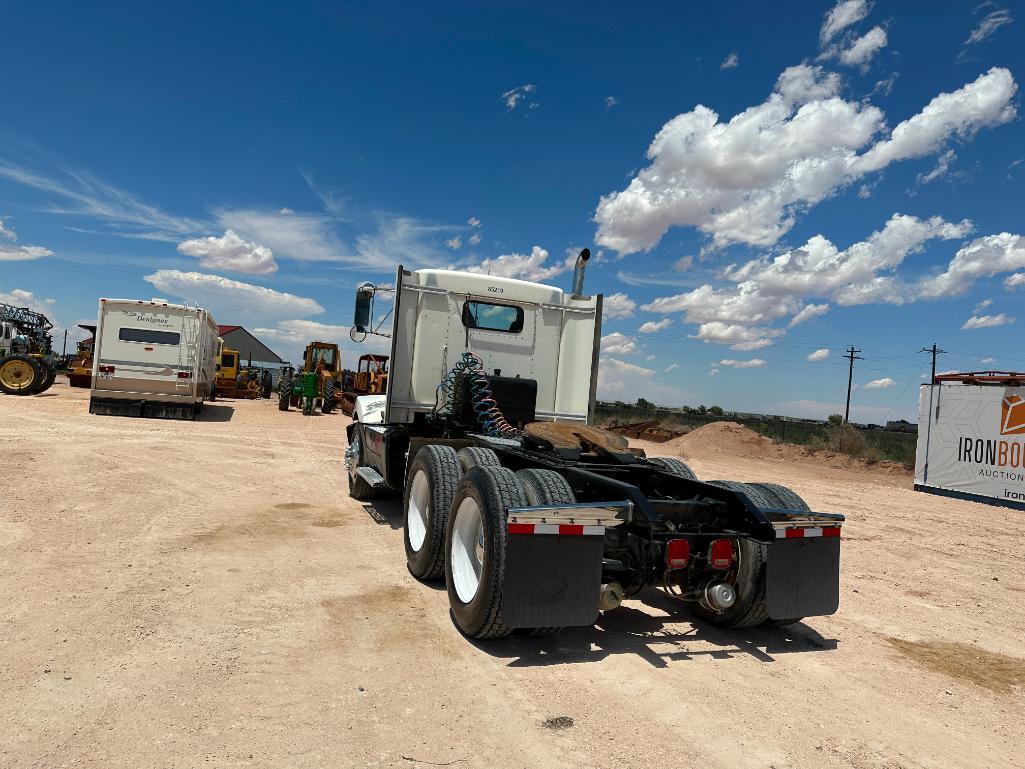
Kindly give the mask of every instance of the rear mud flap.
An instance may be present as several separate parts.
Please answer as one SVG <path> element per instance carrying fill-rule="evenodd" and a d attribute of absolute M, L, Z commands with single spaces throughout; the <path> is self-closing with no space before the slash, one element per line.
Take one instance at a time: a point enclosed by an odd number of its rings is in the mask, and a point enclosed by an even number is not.
<path fill-rule="evenodd" d="M 584 626 L 593 624 L 597 618 L 604 545 L 604 537 L 599 535 L 511 534 L 507 538 L 505 573 L 502 603 L 502 621 L 513 628 Z"/>
<path fill-rule="evenodd" d="M 816 537 L 781 539 L 767 546 L 766 593 L 769 617 L 773 619 L 789 619 L 834 614 L 839 604 L 840 537 Z"/>
<path fill-rule="evenodd" d="M 90 399 L 89 411 L 91 414 L 112 416 L 142 417 L 166 419 L 193 420 L 197 417 L 197 404 L 179 404 L 157 401 L 152 401 L 106 398 L 95 398 Z"/>

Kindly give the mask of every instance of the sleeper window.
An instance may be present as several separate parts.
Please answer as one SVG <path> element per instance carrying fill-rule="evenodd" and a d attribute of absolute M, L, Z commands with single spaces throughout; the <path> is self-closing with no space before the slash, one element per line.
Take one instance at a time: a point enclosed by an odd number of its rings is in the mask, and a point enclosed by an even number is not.
<path fill-rule="evenodd" d="M 524 313 L 523 308 L 509 305 L 502 305 L 476 301 L 466 301 L 463 306 L 462 321 L 467 328 L 512 333 L 518 333 L 523 330 L 524 320 Z"/>

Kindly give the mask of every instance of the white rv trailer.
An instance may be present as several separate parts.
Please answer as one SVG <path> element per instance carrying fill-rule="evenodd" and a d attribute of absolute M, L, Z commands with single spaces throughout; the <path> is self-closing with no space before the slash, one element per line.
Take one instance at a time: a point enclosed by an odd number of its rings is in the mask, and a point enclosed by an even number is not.
<path fill-rule="evenodd" d="M 200 308 L 154 300 L 100 299 L 94 348 L 90 412 L 96 414 L 186 419 L 194 419 L 204 402 L 213 392 L 215 361 L 218 349 L 218 328 L 210 313 Z"/>

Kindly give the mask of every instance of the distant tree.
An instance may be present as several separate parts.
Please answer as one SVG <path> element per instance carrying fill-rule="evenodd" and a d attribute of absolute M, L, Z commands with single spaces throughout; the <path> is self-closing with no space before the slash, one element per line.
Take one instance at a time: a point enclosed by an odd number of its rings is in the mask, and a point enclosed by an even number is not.
<path fill-rule="evenodd" d="M 708 409 L 709 413 L 719 416 L 724 415 L 724 410 L 717 405 L 714 405 Z"/>
<path fill-rule="evenodd" d="M 833 414 L 828 417 L 828 420 L 831 424 L 838 425 L 843 423 L 843 416 L 839 414 Z"/>
<path fill-rule="evenodd" d="M 708 409 L 702 404 L 700 405 L 699 405 L 697 409 L 697 413 L 704 415 L 708 412 Z"/>
<path fill-rule="evenodd" d="M 654 404 L 643 398 L 638 398 L 636 405 L 636 407 L 641 413 L 648 414 L 653 414 L 656 408 Z"/>

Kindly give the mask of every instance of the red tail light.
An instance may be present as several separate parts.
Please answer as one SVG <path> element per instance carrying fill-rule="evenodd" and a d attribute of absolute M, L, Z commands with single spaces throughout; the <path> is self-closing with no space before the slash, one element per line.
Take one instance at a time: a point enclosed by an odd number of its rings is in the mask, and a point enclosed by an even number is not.
<path fill-rule="evenodd" d="M 712 542 L 709 549 L 709 562 L 712 568 L 718 570 L 724 570 L 729 569 L 733 561 L 733 546 L 731 540 L 725 539 L 717 539 Z"/>
<path fill-rule="evenodd" d="M 177 375 L 179 379 L 190 379 L 192 375 L 191 372 L 185 371 L 179 371 Z"/>
<path fill-rule="evenodd" d="M 689 558 L 689 542 L 685 539 L 676 539 L 668 541 L 666 549 L 666 559 L 667 567 L 671 569 L 683 568 L 687 565 Z"/>
<path fill-rule="evenodd" d="M 115 366 L 109 365 L 100 365 L 97 370 L 101 373 L 111 373 L 111 374 L 115 372 Z"/>

